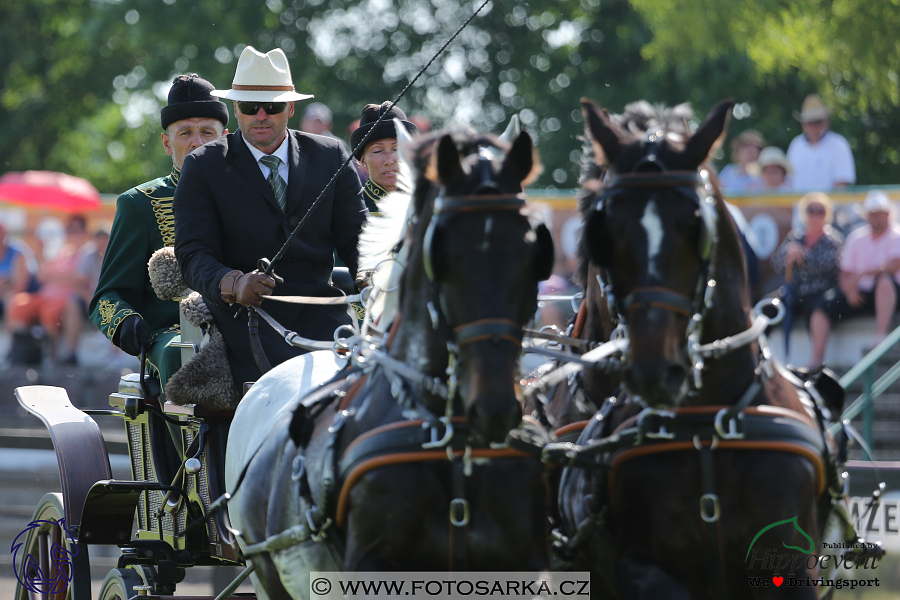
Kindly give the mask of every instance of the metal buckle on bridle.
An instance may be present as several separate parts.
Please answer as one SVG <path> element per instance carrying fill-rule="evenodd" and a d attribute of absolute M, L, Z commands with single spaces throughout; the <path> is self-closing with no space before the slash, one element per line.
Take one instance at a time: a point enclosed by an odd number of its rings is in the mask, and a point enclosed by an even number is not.
<path fill-rule="evenodd" d="M 637 422 L 637 427 L 642 437 L 646 437 L 652 439 L 674 439 L 675 433 L 667 430 L 664 423 L 659 423 L 659 429 L 655 431 L 645 431 L 647 417 L 659 417 L 662 419 L 673 419 L 676 417 L 675 413 L 669 411 L 646 408 L 639 414 Z"/>
<path fill-rule="evenodd" d="M 464 527 L 469 524 L 470 514 L 470 509 L 468 501 L 463 498 L 455 498 L 451 500 L 449 507 L 449 518 L 452 525 L 456 527 Z M 461 515 L 458 514 L 461 509 Z"/>
<path fill-rule="evenodd" d="M 743 413 L 739 412 L 728 420 L 728 429 L 726 431 L 723 421 L 729 410 L 726 408 L 719 411 L 716 415 L 714 423 L 714 427 L 716 432 L 722 439 L 726 440 L 743 439 L 745 434 L 741 431 L 738 431 L 737 425 L 743 418 Z"/>
<path fill-rule="evenodd" d="M 719 498 L 716 494 L 708 493 L 701 496 L 699 501 L 700 507 L 700 515 L 702 520 L 708 523 L 714 523 L 718 521 L 720 517 L 720 505 Z"/>

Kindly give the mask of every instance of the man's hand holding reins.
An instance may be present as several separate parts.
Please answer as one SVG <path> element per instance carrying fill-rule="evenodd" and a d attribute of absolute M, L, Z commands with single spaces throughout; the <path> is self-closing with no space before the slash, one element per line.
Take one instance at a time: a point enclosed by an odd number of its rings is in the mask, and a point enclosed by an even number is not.
<path fill-rule="evenodd" d="M 264 296 L 271 295 L 277 283 L 283 283 L 282 278 L 269 276 L 257 270 L 246 274 L 235 271 L 226 274 L 220 285 L 222 299 L 229 303 L 238 303 L 244 306 L 260 306 Z"/>

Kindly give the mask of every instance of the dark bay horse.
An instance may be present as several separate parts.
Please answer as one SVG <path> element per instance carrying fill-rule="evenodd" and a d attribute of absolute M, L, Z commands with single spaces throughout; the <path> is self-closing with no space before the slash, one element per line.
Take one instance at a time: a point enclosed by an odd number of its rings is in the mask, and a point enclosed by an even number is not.
<path fill-rule="evenodd" d="M 598 579 L 595 595 L 632 599 L 815 598 L 818 593 L 812 587 L 750 587 L 747 576 L 787 576 L 746 563 L 755 536 L 772 523 L 793 521 L 795 527 L 771 527 L 761 539 L 768 549 L 803 548 L 819 542 L 832 500 L 825 487 L 836 488 L 819 412 L 813 402 L 805 402 L 758 341 L 766 321 L 752 320 L 740 237 L 725 205 L 702 165 L 723 133 L 732 102 L 720 103 L 692 135 L 659 126 L 641 134 L 619 126 L 589 100 L 583 100 L 585 123 L 599 160 L 610 167 L 609 178 L 585 221 L 582 250 L 603 272 L 628 337 L 622 407 L 593 435 L 556 455 L 590 468 L 568 467 L 559 496 L 565 529 Z M 815 569 L 803 565 L 789 575 L 816 578 Z"/>
<path fill-rule="evenodd" d="M 401 145 L 415 177 L 411 216 L 402 244 L 410 249 L 400 285 L 400 309 L 385 345 L 378 348 L 361 339 L 352 350 L 357 370 L 343 387 L 325 386 L 317 395 L 339 397 L 333 402 L 304 401 L 299 411 L 277 423 L 247 469 L 241 518 L 242 535 L 259 584 L 272 597 L 307 593 L 309 570 L 454 570 L 517 571 L 546 569 L 549 562 L 544 472 L 541 461 L 503 445 L 509 431 L 521 423 L 522 413 L 515 386 L 523 327 L 536 311 L 537 283 L 550 275 L 554 252 L 548 229 L 530 220 L 522 189 L 538 168 L 530 136 L 523 132 L 511 145 L 475 132 L 455 130 Z M 304 543 L 276 541 L 284 531 L 296 531 Z"/>

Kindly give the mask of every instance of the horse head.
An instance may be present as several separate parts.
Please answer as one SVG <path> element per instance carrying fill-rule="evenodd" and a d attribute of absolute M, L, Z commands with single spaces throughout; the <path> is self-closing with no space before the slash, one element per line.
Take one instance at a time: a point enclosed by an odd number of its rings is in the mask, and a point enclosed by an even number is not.
<path fill-rule="evenodd" d="M 741 324 L 703 323 L 721 318 L 722 310 L 712 314 L 712 290 L 717 292 L 716 303 L 744 308 L 744 325 L 749 311 L 746 282 L 737 234 L 728 212 L 703 170 L 698 170 L 722 136 L 732 101 L 721 102 L 692 135 L 688 128 L 650 122 L 648 131 L 638 133 L 633 128 L 625 129 L 589 100 L 582 100 L 586 128 L 598 157 L 602 157 L 610 171 L 605 187 L 585 221 L 583 240 L 588 255 L 606 274 L 620 320 L 626 324 L 630 343 L 624 381 L 630 391 L 652 405 L 681 403 L 694 382 L 688 376 L 697 367 L 689 349 L 700 342 L 700 337 L 731 327 L 741 330 Z"/>
<path fill-rule="evenodd" d="M 522 189 L 539 168 L 530 136 L 521 132 L 511 144 L 493 137 L 458 129 L 419 140 L 414 147 L 402 149 L 404 156 L 411 156 L 417 182 L 413 196 L 415 225 L 409 231 L 410 254 L 401 289 L 401 324 L 390 351 L 427 374 L 447 381 L 450 397 L 448 401 L 423 392 L 423 404 L 437 414 L 445 414 L 449 403 L 457 414 L 464 414 L 475 439 L 483 443 L 501 442 L 522 417 L 515 386 L 523 327 L 535 313 L 538 282 L 549 277 L 553 263 L 553 247 L 548 228 L 529 219 Z"/>

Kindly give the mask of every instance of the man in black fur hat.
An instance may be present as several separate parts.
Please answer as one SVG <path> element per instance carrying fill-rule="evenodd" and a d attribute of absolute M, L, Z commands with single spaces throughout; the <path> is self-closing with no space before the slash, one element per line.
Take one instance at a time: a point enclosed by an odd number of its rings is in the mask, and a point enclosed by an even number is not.
<path fill-rule="evenodd" d="M 214 85 L 194 74 L 175 77 L 168 96 L 168 104 L 161 110 L 162 142 L 166 153 L 172 156 L 173 166 L 171 173 L 128 190 L 119 197 L 108 248 L 103 260 L 99 282 L 90 305 L 90 318 L 111 342 L 129 354 L 139 356 L 142 349 L 148 350 L 149 371 L 158 373 L 163 389 L 168 379 L 181 365 L 179 348 L 171 347 L 172 341 L 179 341 L 179 305 L 177 299 L 164 301 L 158 298 L 151 285 L 146 264 L 153 253 L 164 246 L 174 246 L 174 219 L 172 205 L 182 166 L 187 155 L 204 144 L 228 133 L 225 128 L 229 119 L 227 105 L 211 95 Z"/>

